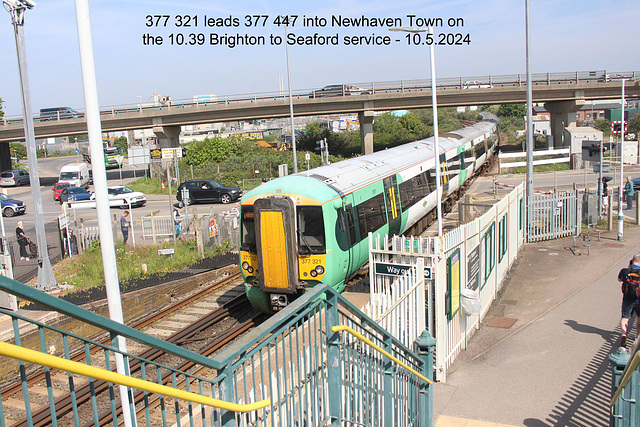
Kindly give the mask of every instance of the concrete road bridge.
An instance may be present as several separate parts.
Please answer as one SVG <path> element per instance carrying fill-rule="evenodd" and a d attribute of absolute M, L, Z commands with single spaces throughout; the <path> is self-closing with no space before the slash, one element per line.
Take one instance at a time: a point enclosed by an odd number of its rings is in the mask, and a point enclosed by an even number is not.
<path fill-rule="evenodd" d="M 103 132 L 153 128 L 162 147 L 177 147 L 181 126 L 228 121 L 289 117 L 289 95 L 284 92 L 222 96 L 204 101 L 193 100 L 169 100 L 151 105 L 147 104 L 124 105 L 101 109 L 101 122 Z M 376 111 L 425 108 L 432 107 L 431 80 L 410 80 L 348 84 L 342 85 L 342 91 L 300 90 L 292 92 L 294 115 L 299 116 L 357 113 L 359 117 L 363 154 L 373 151 L 373 118 Z M 576 121 L 576 113 L 587 100 L 621 99 L 621 79 L 626 79 L 626 99 L 640 99 L 640 71 L 620 72 L 598 70 L 555 73 L 532 74 L 532 89 L 533 103 L 544 103 L 551 116 L 552 134 L 562 135 L 562 128 Z M 526 77 L 523 73 L 509 75 L 444 78 L 437 80 L 438 106 L 458 106 L 521 103 L 526 102 Z M 41 120 L 39 116 L 34 117 L 35 137 L 41 138 L 88 133 L 83 112 L 79 110 L 81 117 L 61 120 Z M 22 119 L 6 117 L 0 124 L 0 141 L 4 143 L 25 140 Z M 0 168 L 9 158 L 8 144 L 0 144 Z"/>

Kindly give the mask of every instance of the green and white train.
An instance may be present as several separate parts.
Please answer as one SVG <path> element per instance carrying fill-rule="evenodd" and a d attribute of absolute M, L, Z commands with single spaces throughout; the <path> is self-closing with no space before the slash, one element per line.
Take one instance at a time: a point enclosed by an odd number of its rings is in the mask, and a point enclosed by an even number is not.
<path fill-rule="evenodd" d="M 256 309 L 269 313 L 280 310 L 303 292 L 319 283 L 327 284 L 342 292 L 347 282 L 368 260 L 368 233 L 383 235 L 397 235 L 416 230 L 422 231 L 428 217 L 433 216 L 437 201 L 434 147 L 433 137 L 280 178 L 263 184 L 244 195 L 241 201 L 240 262 L 247 296 Z M 463 186 L 466 181 L 487 163 L 494 150 L 498 135 L 497 117 L 486 114 L 483 120 L 464 128 L 439 136 L 439 146 L 443 201 Z"/>

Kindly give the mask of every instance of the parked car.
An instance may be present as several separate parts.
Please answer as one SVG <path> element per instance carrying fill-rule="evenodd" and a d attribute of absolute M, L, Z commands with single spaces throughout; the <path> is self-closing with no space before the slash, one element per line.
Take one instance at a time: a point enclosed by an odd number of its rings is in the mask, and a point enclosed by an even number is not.
<path fill-rule="evenodd" d="M 14 186 L 29 185 L 30 181 L 29 174 L 27 171 L 21 170 L 8 170 L 0 173 L 0 186 Z"/>
<path fill-rule="evenodd" d="M 67 202 L 86 200 L 91 200 L 91 193 L 88 192 L 86 188 L 82 187 L 68 187 L 63 189 L 59 197 L 60 204 Z"/>
<path fill-rule="evenodd" d="M 180 203 L 180 207 L 184 206 L 184 202 L 182 198 L 182 192 L 183 188 L 188 189 L 189 193 L 187 201 L 187 205 L 200 202 L 219 202 L 226 204 L 238 200 L 242 195 L 242 189 L 235 187 L 227 187 L 213 180 L 189 180 L 180 184 L 177 190 L 176 198 Z"/>
<path fill-rule="evenodd" d="M 631 180 L 633 181 L 632 182 L 634 187 L 634 191 L 640 191 L 640 178 L 635 178 Z M 626 179 L 625 182 L 626 184 Z"/>
<path fill-rule="evenodd" d="M 328 97 L 348 95 L 354 95 L 369 94 L 369 92 L 355 85 L 350 85 L 344 84 L 342 85 L 330 85 L 326 86 L 321 89 L 312 91 L 309 95 L 310 98 L 324 97 Z"/>
<path fill-rule="evenodd" d="M 26 207 L 22 201 L 14 199 L 9 196 L 5 194 L 0 194 L 0 202 L 2 211 L 2 215 L 6 217 L 12 217 L 17 214 L 24 214 L 26 211 Z"/>
<path fill-rule="evenodd" d="M 68 182 L 57 182 L 53 187 L 52 189 L 53 193 L 54 201 L 59 201 L 60 197 L 60 193 L 66 188 L 71 187 L 71 184 Z"/>
<path fill-rule="evenodd" d="M 116 205 L 122 208 L 128 208 L 130 203 L 132 207 L 137 207 L 145 205 L 146 201 L 146 197 L 144 193 L 134 191 L 125 186 L 112 186 L 107 188 L 108 192 L 108 196 L 110 201 L 124 201 Z M 91 195 L 91 200 L 95 200 L 95 193 Z M 117 204 L 111 203 L 112 207 Z"/>

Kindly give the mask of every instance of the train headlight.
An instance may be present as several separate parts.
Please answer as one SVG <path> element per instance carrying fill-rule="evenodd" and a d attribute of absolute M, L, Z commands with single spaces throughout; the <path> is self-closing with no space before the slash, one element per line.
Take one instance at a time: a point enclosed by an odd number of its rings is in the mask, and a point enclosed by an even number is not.
<path fill-rule="evenodd" d="M 316 277 L 317 275 L 317 274 L 316 270 L 312 270 L 310 273 L 310 274 L 312 277 Z"/>
<path fill-rule="evenodd" d="M 248 261 L 247 263 L 246 261 L 242 263 L 242 267 L 244 270 L 248 270 L 249 268 L 249 266 Z"/>
<path fill-rule="evenodd" d="M 323 274 L 325 270 L 324 269 L 322 266 L 317 266 L 314 271 L 315 271 L 317 275 L 319 275 Z"/>

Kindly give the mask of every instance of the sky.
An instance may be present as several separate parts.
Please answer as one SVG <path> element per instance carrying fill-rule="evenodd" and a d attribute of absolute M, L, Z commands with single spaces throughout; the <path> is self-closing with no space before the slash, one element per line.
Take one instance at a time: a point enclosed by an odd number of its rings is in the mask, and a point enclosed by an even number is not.
<path fill-rule="evenodd" d="M 382 82 L 430 78 L 428 45 L 409 43 L 405 33 L 389 32 L 389 25 L 423 26 L 426 18 L 442 18 L 442 25 L 434 28 L 436 39 L 444 42 L 435 47 L 436 78 L 487 76 L 526 73 L 525 2 L 512 0 L 404 0 L 246 1 L 193 0 L 189 2 L 153 0 L 90 0 L 89 4 L 99 104 L 102 108 L 129 105 L 148 100 L 155 93 L 177 100 L 186 100 L 198 95 L 214 94 L 218 96 L 274 92 L 287 88 L 287 71 L 285 27 L 277 22 L 278 16 L 290 16 L 287 34 L 292 38 L 288 47 L 292 90 L 309 90 L 331 84 Z M 603 70 L 618 71 L 640 71 L 640 56 L 637 52 L 637 26 L 640 21 L 640 1 L 620 0 L 613 3 L 591 0 L 530 0 L 531 73 Z M 84 109 L 84 100 L 75 7 L 72 0 L 39 0 L 34 8 L 26 11 L 24 28 L 32 111 L 37 113 L 40 108 L 66 106 L 76 109 Z M 15 42 L 9 13 L 0 11 L 0 96 L 6 117 L 22 116 L 22 108 Z M 230 46 L 223 35 L 233 38 L 249 36 L 264 44 Z M 393 18 L 381 26 L 357 25 L 364 18 Z M 374 40 L 375 45 L 346 45 L 353 37 L 364 42 Z M 356 26 L 338 26 L 335 19 L 350 19 Z M 315 34 L 329 37 L 328 45 L 321 45 Z M 160 36 L 163 44 L 150 44 L 150 37 L 157 41 Z"/>

